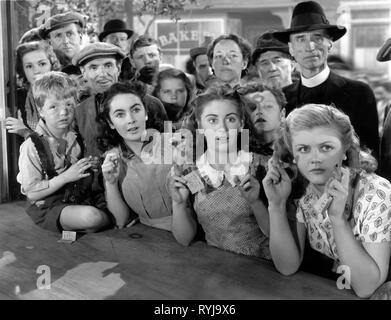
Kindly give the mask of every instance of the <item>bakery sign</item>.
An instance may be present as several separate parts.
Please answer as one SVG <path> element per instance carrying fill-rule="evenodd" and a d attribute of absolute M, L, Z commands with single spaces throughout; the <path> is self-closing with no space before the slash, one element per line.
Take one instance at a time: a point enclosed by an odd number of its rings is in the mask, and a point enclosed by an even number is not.
<path fill-rule="evenodd" d="M 196 47 L 205 41 L 205 37 L 210 37 L 213 39 L 224 33 L 224 19 L 193 19 L 191 20 L 180 20 L 176 23 L 169 20 L 157 20 L 155 24 L 157 39 L 162 50 L 167 51 L 188 50 L 191 48 Z"/>

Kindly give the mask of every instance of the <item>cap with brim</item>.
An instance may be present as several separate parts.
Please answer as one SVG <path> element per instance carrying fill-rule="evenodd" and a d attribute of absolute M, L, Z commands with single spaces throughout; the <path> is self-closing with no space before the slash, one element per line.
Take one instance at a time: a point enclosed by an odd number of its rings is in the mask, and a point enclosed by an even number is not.
<path fill-rule="evenodd" d="M 39 29 L 40 31 L 40 36 L 43 38 L 47 38 L 50 32 L 54 30 L 62 27 L 69 24 L 74 23 L 80 25 L 81 28 L 85 28 L 86 24 L 86 17 L 76 12 L 65 12 L 67 13 L 63 13 L 55 15 L 51 17 L 47 20 L 45 24 L 41 25 Z"/>
<path fill-rule="evenodd" d="M 23 34 L 19 41 L 19 44 L 26 43 L 24 42 L 38 41 L 42 40 L 42 37 L 40 35 L 40 33 L 39 28 L 32 28 Z"/>
<path fill-rule="evenodd" d="M 381 62 L 390 61 L 391 59 L 391 38 L 390 38 L 386 40 L 386 41 L 382 46 L 378 52 L 376 57 L 377 61 Z"/>
<path fill-rule="evenodd" d="M 194 60 L 195 60 L 197 56 L 202 55 L 206 55 L 207 53 L 207 48 L 205 47 L 196 47 L 189 50 L 190 57 Z"/>
<path fill-rule="evenodd" d="M 96 42 L 86 46 L 82 49 L 80 51 L 72 60 L 73 65 L 77 66 L 81 66 L 85 64 L 93 59 L 108 57 L 112 56 L 116 58 L 122 59 L 125 57 L 125 53 L 118 47 L 108 43 Z"/>
<path fill-rule="evenodd" d="M 103 41 L 106 36 L 112 33 L 115 33 L 122 32 L 127 34 L 129 39 L 133 34 L 134 33 L 132 30 L 128 29 L 125 22 L 119 19 L 112 19 L 114 20 L 109 20 L 104 26 L 104 30 L 98 35 L 99 41 Z"/>
<path fill-rule="evenodd" d="M 290 40 L 290 35 L 294 33 L 298 33 L 302 32 L 318 30 L 325 30 L 332 40 L 335 41 L 341 38 L 346 32 L 346 28 L 342 26 L 336 25 L 331 25 L 327 19 L 323 10 L 321 6 L 317 2 L 311 1 L 307 1 L 298 3 L 294 9 L 292 14 L 292 18 L 290 28 L 286 29 L 282 31 L 278 31 L 274 33 L 274 37 L 283 42 L 287 44 Z"/>
<path fill-rule="evenodd" d="M 255 49 L 252 54 L 252 60 L 254 65 L 256 61 L 261 54 L 268 51 L 275 51 L 284 53 L 290 56 L 289 49 L 288 45 L 287 44 L 280 41 L 273 36 L 275 30 L 271 30 L 267 32 L 258 37 Z"/>

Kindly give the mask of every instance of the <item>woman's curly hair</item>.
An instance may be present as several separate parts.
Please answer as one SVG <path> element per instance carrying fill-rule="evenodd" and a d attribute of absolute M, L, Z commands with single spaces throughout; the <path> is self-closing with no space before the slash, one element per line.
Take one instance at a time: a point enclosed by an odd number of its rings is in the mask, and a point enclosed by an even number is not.
<path fill-rule="evenodd" d="M 198 122 L 200 121 L 202 113 L 206 105 L 212 101 L 219 100 L 227 100 L 232 102 L 236 106 L 240 118 L 243 122 L 243 129 L 247 129 L 249 132 L 249 146 L 242 146 L 241 132 L 238 136 L 238 148 L 244 148 L 248 147 L 250 152 L 254 150 L 256 131 L 246 111 L 246 105 L 247 101 L 237 90 L 232 88 L 227 84 L 215 84 L 217 85 L 210 86 L 204 93 L 199 95 L 191 102 L 192 108 L 192 112 L 184 122 L 183 128 L 191 131 L 195 140 L 192 148 L 196 148 L 197 136 L 199 139 Z M 193 155 L 194 161 L 202 154 L 197 154 L 194 151 Z M 207 147 L 204 141 L 204 150 L 200 150 L 205 153 Z"/>

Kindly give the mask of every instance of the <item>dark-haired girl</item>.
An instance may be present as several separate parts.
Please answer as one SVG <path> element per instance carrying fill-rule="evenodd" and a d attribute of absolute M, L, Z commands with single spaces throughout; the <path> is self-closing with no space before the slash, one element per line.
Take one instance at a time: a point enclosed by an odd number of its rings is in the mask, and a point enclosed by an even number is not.
<path fill-rule="evenodd" d="M 160 133 L 156 130 L 147 129 L 146 125 L 149 115 L 146 107 L 144 87 L 136 83 L 115 83 L 105 93 L 103 112 L 101 116 L 104 130 L 98 141 L 102 150 L 107 151 L 102 168 L 106 193 L 107 206 L 116 218 L 118 228 L 127 225 L 134 212 L 139 216 L 141 223 L 154 227 L 167 230 L 171 230 L 172 215 L 170 195 L 166 187 L 166 179 L 170 171 L 171 165 L 159 163 L 161 150 L 157 141 L 160 137 Z M 155 128 L 158 124 L 150 124 Z"/>
<path fill-rule="evenodd" d="M 195 100 L 194 109 L 197 128 L 203 131 L 206 142 L 206 148 L 196 149 L 196 164 L 188 174 L 181 174 L 178 170 L 172 178 L 170 185 L 173 202 L 173 233 L 178 242 L 187 246 L 194 239 L 197 229 L 197 220 L 204 230 L 207 243 L 213 246 L 223 249 L 246 255 L 269 258 L 268 240 L 267 236 L 269 226 L 267 209 L 259 197 L 260 191 L 260 184 L 257 176 L 261 156 L 246 151 L 244 147 L 247 144 L 238 141 L 240 131 L 247 129 L 243 101 L 239 94 L 224 86 L 209 89 Z M 201 182 L 198 190 L 192 188 L 192 197 L 189 193 L 189 174 L 193 176 L 192 182 L 196 181 Z"/>
<path fill-rule="evenodd" d="M 168 120 L 171 121 L 175 130 L 181 127 L 183 118 L 190 113 L 190 101 L 192 100 L 194 89 L 189 79 L 185 73 L 178 69 L 170 68 L 159 72 L 154 90 L 153 95 L 159 99 L 163 104 L 168 116 Z"/>

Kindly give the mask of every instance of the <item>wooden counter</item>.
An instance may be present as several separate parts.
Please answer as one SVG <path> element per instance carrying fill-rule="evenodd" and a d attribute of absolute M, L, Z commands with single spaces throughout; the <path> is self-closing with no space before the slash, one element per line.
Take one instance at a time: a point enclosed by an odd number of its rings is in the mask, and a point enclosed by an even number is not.
<path fill-rule="evenodd" d="M 178 244 L 169 232 L 151 228 L 138 224 L 128 229 L 107 231 L 95 234 L 84 235 L 72 244 L 59 243 L 60 235 L 45 231 L 34 225 L 24 211 L 23 203 L 0 204 L 0 299 L 198 299 L 339 299 L 356 299 L 352 291 L 337 289 L 335 282 L 312 275 L 301 272 L 289 277 L 282 276 L 276 271 L 271 263 L 257 258 L 242 256 L 211 247 L 202 242 L 197 242 L 189 247 L 184 247 Z M 50 270 L 50 289 L 38 289 L 37 284 L 43 286 L 49 283 L 42 277 L 48 274 Z"/>

